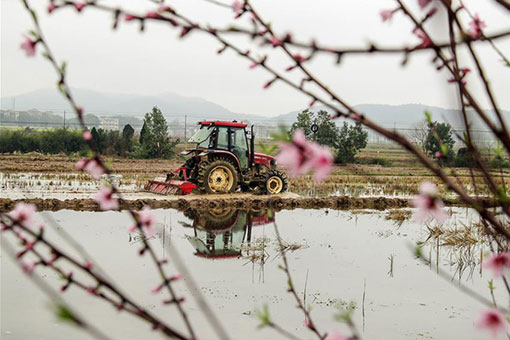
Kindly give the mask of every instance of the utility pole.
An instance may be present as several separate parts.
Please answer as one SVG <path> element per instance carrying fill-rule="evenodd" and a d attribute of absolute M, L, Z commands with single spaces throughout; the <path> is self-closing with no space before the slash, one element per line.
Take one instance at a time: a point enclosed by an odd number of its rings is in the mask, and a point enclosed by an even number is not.
<path fill-rule="evenodd" d="M 187 115 L 185 115 L 184 130 L 184 140 L 186 144 L 187 141 L 186 134 L 187 130 L 186 132 L 187 128 Z"/>

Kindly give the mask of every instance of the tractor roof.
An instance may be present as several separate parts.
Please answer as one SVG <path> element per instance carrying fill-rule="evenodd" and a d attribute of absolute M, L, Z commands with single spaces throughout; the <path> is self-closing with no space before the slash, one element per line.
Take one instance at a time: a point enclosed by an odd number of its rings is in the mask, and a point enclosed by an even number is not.
<path fill-rule="evenodd" d="M 235 127 L 239 127 L 243 128 L 248 126 L 247 125 L 246 123 L 242 123 L 235 121 L 202 121 L 198 123 L 201 125 L 209 125 L 222 126 Z"/>

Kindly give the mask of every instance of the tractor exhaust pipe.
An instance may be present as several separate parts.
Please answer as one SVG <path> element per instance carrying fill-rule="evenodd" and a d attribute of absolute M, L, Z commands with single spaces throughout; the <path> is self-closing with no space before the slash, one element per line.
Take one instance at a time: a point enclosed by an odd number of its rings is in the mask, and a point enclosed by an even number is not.
<path fill-rule="evenodd" d="M 251 126 L 251 131 L 250 148 L 250 167 L 253 167 L 254 163 L 254 146 L 255 140 L 254 129 L 254 125 Z"/>

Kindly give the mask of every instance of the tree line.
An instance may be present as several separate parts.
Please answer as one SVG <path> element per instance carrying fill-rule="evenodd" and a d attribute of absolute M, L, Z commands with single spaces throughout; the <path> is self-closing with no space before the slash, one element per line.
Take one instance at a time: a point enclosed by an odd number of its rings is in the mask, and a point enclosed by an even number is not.
<path fill-rule="evenodd" d="M 94 147 L 101 155 L 140 158 L 170 158 L 175 155 L 173 148 L 180 141 L 171 139 L 168 135 L 168 127 L 160 108 L 154 107 L 151 112 L 145 114 L 144 123 L 140 134 L 135 134 L 133 127 L 129 124 L 124 125 L 123 131 L 106 130 L 94 127 L 90 130 L 93 140 Z M 85 155 L 89 150 L 87 143 L 83 140 L 82 131 L 63 128 L 47 130 L 37 130 L 28 128 L 21 130 L 4 130 L 0 132 L 0 153 L 18 153 L 37 152 L 47 154 L 57 154 L 61 153 Z"/>

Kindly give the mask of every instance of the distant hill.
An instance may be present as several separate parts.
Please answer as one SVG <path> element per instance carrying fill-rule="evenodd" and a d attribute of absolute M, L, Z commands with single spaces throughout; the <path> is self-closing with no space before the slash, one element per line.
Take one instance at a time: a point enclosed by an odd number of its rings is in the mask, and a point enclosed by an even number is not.
<path fill-rule="evenodd" d="M 114 94 L 82 89 L 73 89 L 77 102 L 84 106 L 87 112 L 100 116 L 115 115 L 132 115 L 140 117 L 151 110 L 153 106 L 158 106 L 169 120 L 180 119 L 187 115 L 191 122 L 202 119 L 222 119 L 229 120 L 236 119 L 240 120 L 259 119 L 259 116 L 234 113 L 219 105 L 200 98 L 182 96 L 171 93 L 164 93 L 152 96 L 124 94 Z M 61 113 L 65 110 L 70 111 L 71 107 L 58 91 L 53 89 L 43 89 L 11 97 L 2 97 L 0 107 L 5 110 L 12 109 L 15 104 L 15 110 L 24 110 L 37 109 L 41 111 L 52 111 L 56 113 Z"/>
<path fill-rule="evenodd" d="M 363 104 L 354 106 L 356 110 L 360 111 L 372 120 L 386 127 L 411 127 L 419 121 L 424 119 L 426 111 L 430 112 L 433 119 L 442 122 L 448 122 L 453 126 L 457 128 L 462 128 L 463 124 L 460 120 L 460 110 L 443 108 L 418 104 L 394 105 Z M 300 111 L 294 111 L 289 113 L 280 115 L 274 118 L 275 121 L 286 124 L 290 124 L 296 120 L 296 116 Z M 312 111 L 327 110 L 330 114 L 333 111 L 328 108 L 323 106 L 312 107 Z M 510 122 L 510 111 L 503 110 L 502 112 L 506 122 Z M 473 127 L 481 126 L 481 122 L 475 122 Z M 489 116 L 493 117 L 493 111 L 488 111 Z M 468 111 L 468 117 L 473 115 Z"/>
<path fill-rule="evenodd" d="M 264 117 L 252 114 L 235 113 L 215 103 L 196 97 L 186 97 L 171 93 L 165 93 L 154 95 L 114 94 L 82 89 L 72 89 L 78 102 L 85 107 L 86 112 L 99 116 L 135 116 L 140 118 L 154 106 L 158 106 L 162 111 L 169 122 L 178 120 L 182 122 L 187 114 L 188 123 L 192 124 L 197 121 L 205 119 L 246 121 L 261 125 L 292 124 L 300 111 L 295 111 L 273 117 Z M 457 128 L 461 128 L 463 124 L 459 120 L 459 110 L 447 109 L 419 104 L 391 105 L 365 104 L 355 106 L 356 109 L 362 112 L 369 118 L 386 127 L 409 128 L 424 118 L 424 111 L 430 111 L 435 121 L 447 121 Z M 35 109 L 42 111 L 52 111 L 58 114 L 71 109 L 60 93 L 55 89 L 43 89 L 12 97 L 1 97 L 1 108 L 9 110 L 13 108 L 14 100 L 16 111 Z M 506 120 L 510 122 L 510 111 L 503 111 Z M 315 106 L 312 111 L 316 111 L 326 108 L 323 106 Z"/>

